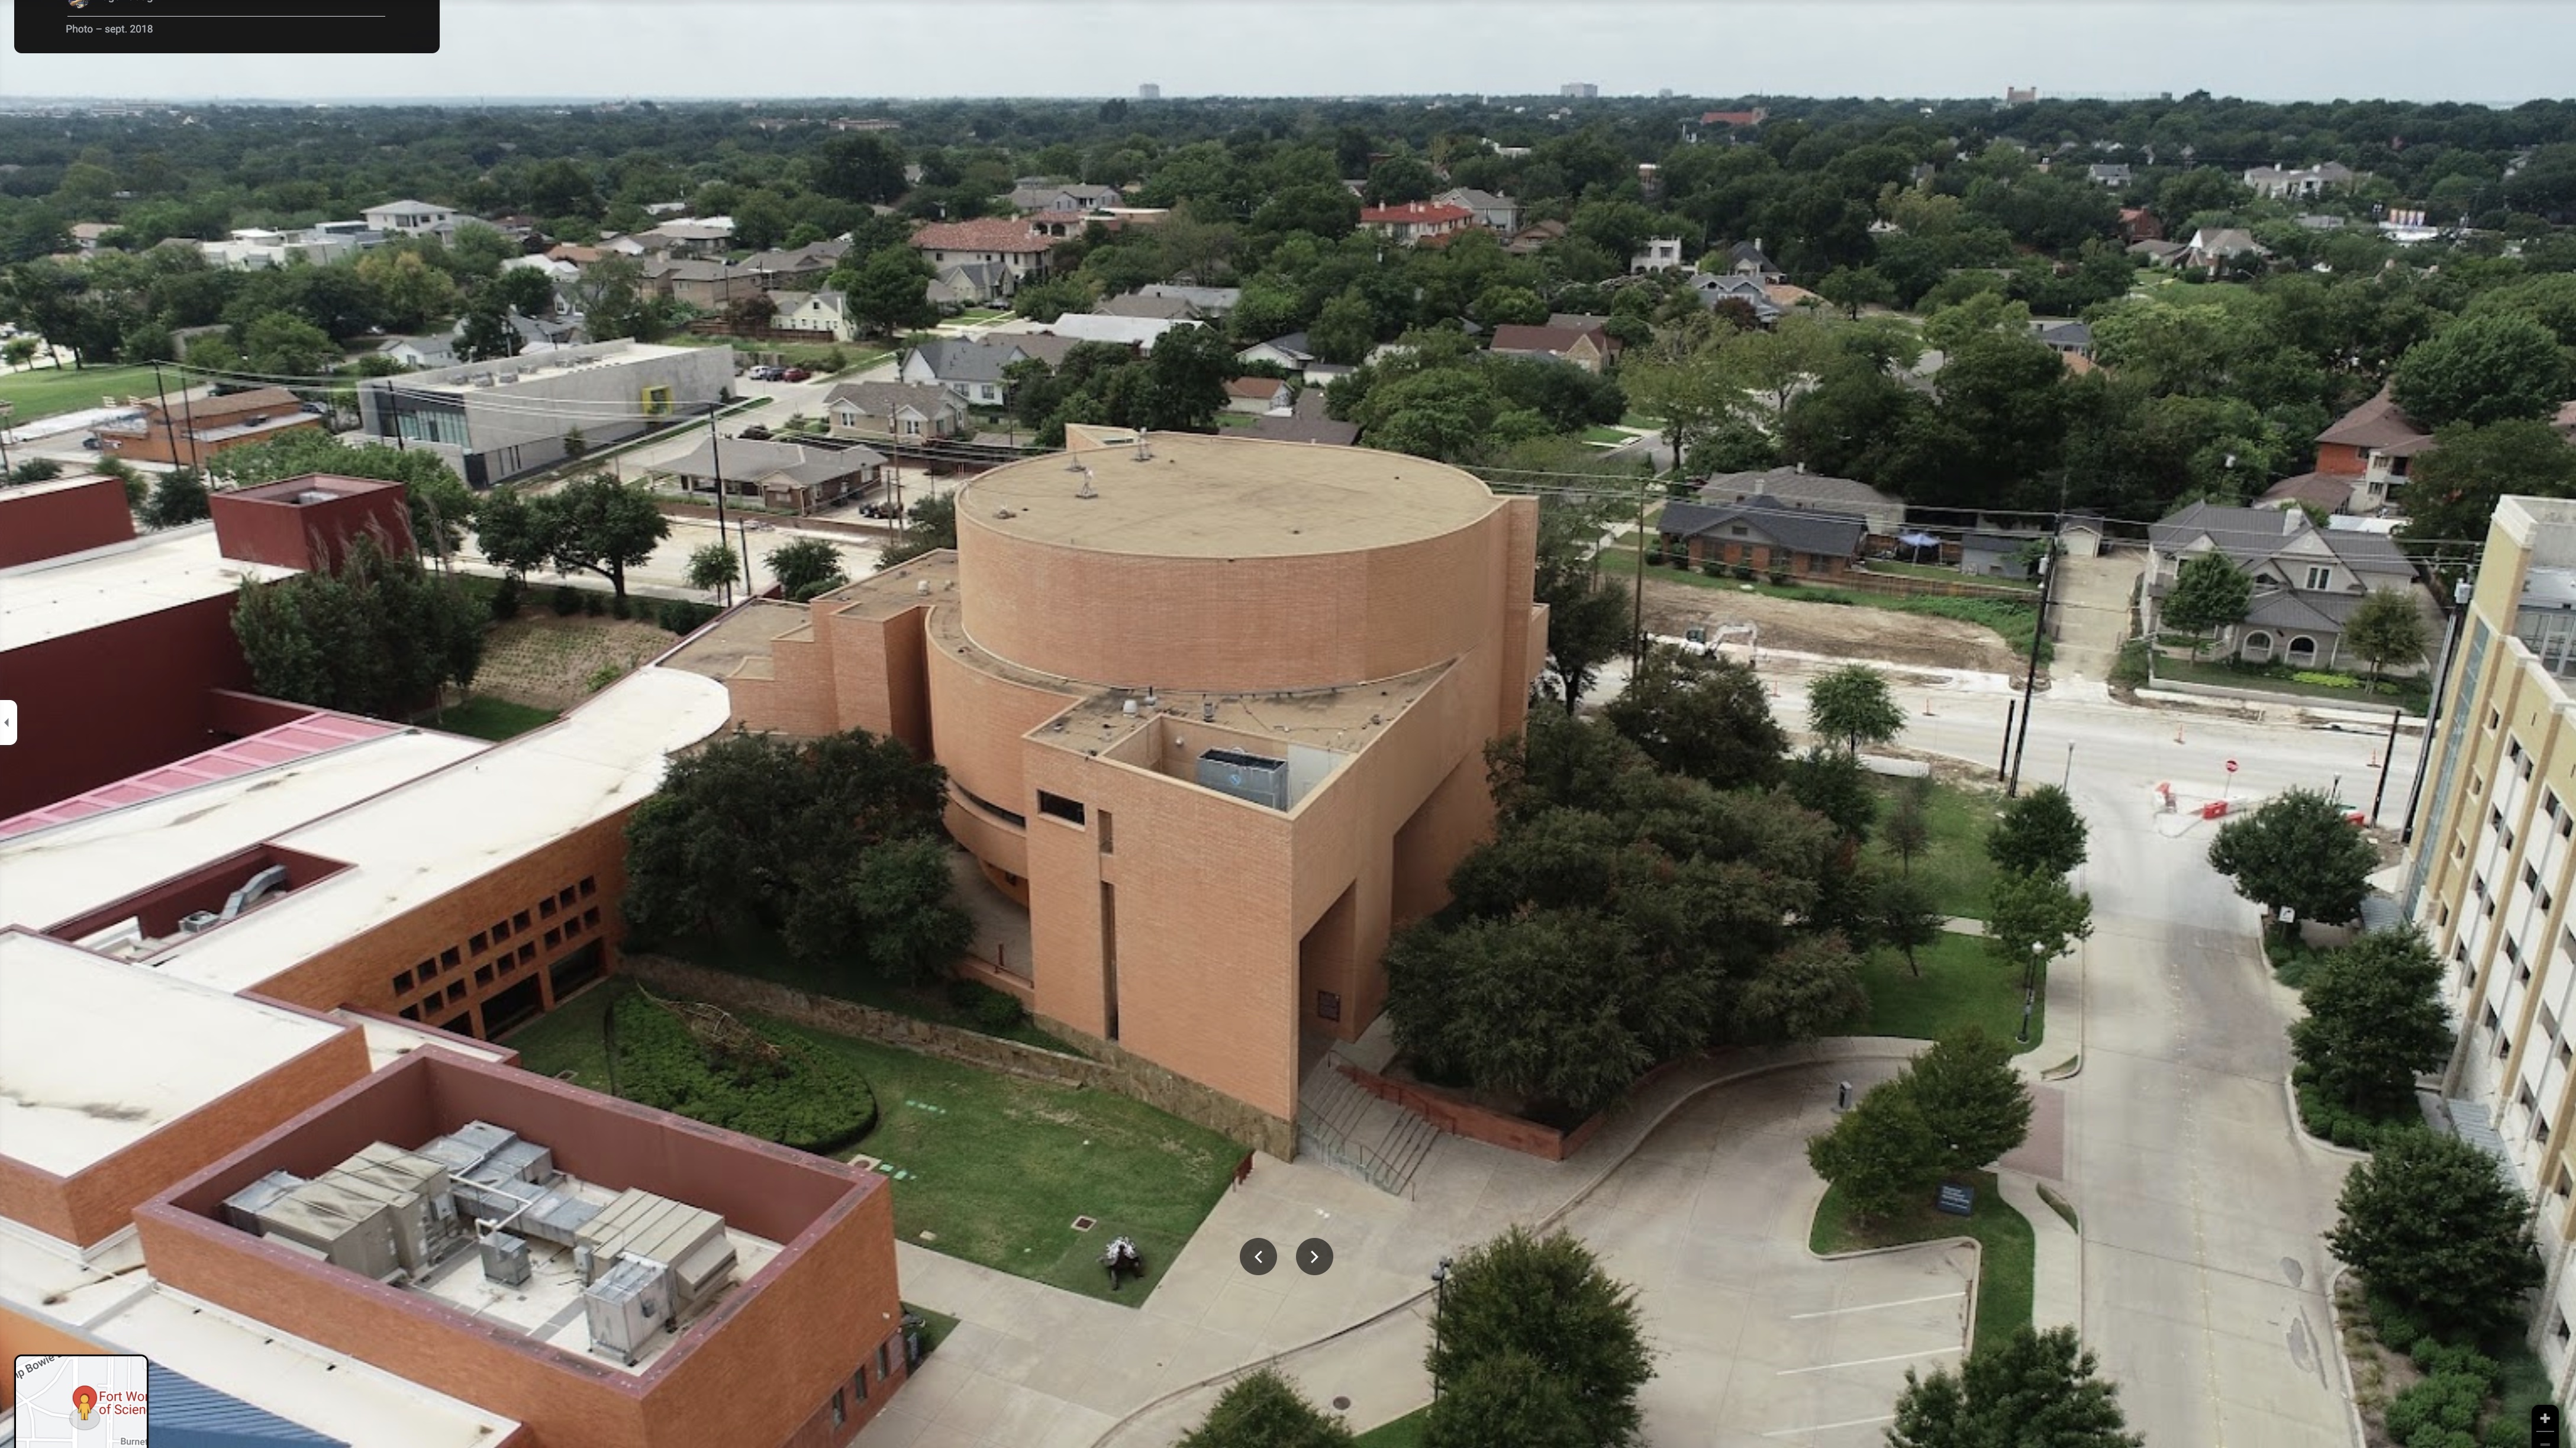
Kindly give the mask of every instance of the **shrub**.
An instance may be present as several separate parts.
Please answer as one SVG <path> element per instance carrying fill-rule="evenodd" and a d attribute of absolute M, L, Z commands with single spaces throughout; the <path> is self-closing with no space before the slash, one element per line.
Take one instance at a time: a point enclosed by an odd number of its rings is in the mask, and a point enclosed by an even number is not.
<path fill-rule="evenodd" d="M 1705 576 L 1713 579 L 1724 577 L 1725 567 L 1719 560 L 1712 558 L 1703 561 L 1700 565 L 1700 572 Z"/>
<path fill-rule="evenodd" d="M 490 595 L 490 611 L 495 622 L 507 622 L 515 618 L 520 608 L 524 591 L 524 582 L 519 576 L 512 574 L 503 576 Z"/>
<path fill-rule="evenodd" d="M 583 594 L 570 586 L 558 586 L 553 590 L 551 602 L 554 612 L 560 616 L 566 616 L 580 612 L 583 607 Z"/>
<path fill-rule="evenodd" d="M 2367 1297 L 2366 1310 L 2374 1334 L 2382 1344 L 2399 1353 L 2411 1356 L 2415 1345 L 2426 1336 L 2423 1321 L 2386 1295 L 2374 1292 Z"/>
<path fill-rule="evenodd" d="M 824 1052 L 783 1028 L 766 1025 L 745 1028 L 776 1053 L 750 1047 L 729 1050 L 704 1043 L 678 1014 L 641 997 L 629 996 L 612 1008 L 618 1085 L 627 1099 L 817 1155 L 833 1153 L 864 1139 L 877 1122 L 878 1106 L 868 1081 L 847 1059 Z"/>
<path fill-rule="evenodd" d="M 952 980 L 947 987 L 947 996 L 950 1004 L 964 1013 L 972 1027 L 987 1034 L 999 1034 L 1015 1027 L 1026 1019 L 1026 1011 L 1016 996 L 980 982 L 961 978 Z"/>
<path fill-rule="evenodd" d="M 1733 577 L 1740 581 L 1750 581 L 1754 576 L 1754 571 L 1750 564 L 1738 563 L 1731 566 L 1731 570 Z"/>
<path fill-rule="evenodd" d="M 658 607 L 657 616 L 659 623 L 670 632 L 684 636 L 694 632 L 716 616 L 721 610 L 711 604 L 676 599 L 662 601 Z"/>
<path fill-rule="evenodd" d="M 2419 1116 L 2410 1114 L 2388 1119 L 2378 1119 L 2355 1112 L 2317 1090 L 2303 1067 L 2294 1068 L 2295 1093 L 2301 1124 L 2310 1135 L 2347 1149 L 2374 1150 L 2394 1136 L 2425 1129 Z M 2383 1342 L 2402 1350 L 2407 1343 L 2393 1341 L 2383 1334 Z"/>
<path fill-rule="evenodd" d="M 595 693 L 615 683 L 627 673 L 627 666 L 613 661 L 601 665 L 590 674 L 585 682 L 585 692 Z"/>
<path fill-rule="evenodd" d="M 2342 689 L 2361 689 L 2364 681 L 2352 675 L 2332 672 L 2308 671 L 2293 671 L 2290 677 L 2296 682 L 2315 686 Z"/>
<path fill-rule="evenodd" d="M 633 616 L 634 608 L 630 599 L 622 594 L 613 597 L 609 606 L 611 614 L 618 620 L 628 620 Z"/>
<path fill-rule="evenodd" d="M 2405 1448 L 2477 1448 L 2473 1432 L 2488 1389 L 2486 1381 L 2466 1374 L 2438 1372 L 2400 1393 L 2387 1407 L 2382 1418 L 2390 1438 Z"/>
<path fill-rule="evenodd" d="M 605 612 L 605 602 L 600 594 L 584 592 L 580 594 L 582 610 L 588 616 L 597 617 Z"/>
<path fill-rule="evenodd" d="M 1768 581 L 1772 586 L 1785 588 L 1796 586 L 1796 580 L 1787 572 L 1775 569 L 1768 574 Z"/>

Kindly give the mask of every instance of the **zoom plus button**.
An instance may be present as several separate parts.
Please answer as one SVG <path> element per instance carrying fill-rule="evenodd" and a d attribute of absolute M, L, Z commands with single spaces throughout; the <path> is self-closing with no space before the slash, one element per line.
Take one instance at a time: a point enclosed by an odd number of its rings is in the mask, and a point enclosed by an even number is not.
<path fill-rule="evenodd" d="M 1265 1275 L 1277 1265 L 1278 1251 L 1270 1241 L 1260 1238 L 1246 1240 L 1240 1251 L 1239 1259 L 1244 1270 L 1251 1275 Z"/>
<path fill-rule="evenodd" d="M 1329 1270 L 1333 1262 L 1333 1250 L 1330 1243 L 1320 1238 L 1310 1238 L 1303 1242 L 1298 1249 L 1297 1264 L 1306 1274 L 1320 1276 Z"/>

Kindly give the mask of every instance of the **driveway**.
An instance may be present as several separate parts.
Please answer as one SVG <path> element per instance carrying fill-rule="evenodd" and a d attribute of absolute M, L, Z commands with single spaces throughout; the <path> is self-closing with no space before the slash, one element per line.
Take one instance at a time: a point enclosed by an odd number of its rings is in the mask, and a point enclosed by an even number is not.
<path fill-rule="evenodd" d="M 2102 696 L 2122 643 L 2129 634 L 2131 593 L 2144 565 L 2144 555 L 2128 551 L 2089 558 L 2068 557 L 2059 561 L 2061 572 L 2052 606 L 2057 615 L 2056 647 L 2050 668 L 2053 689 Z"/>

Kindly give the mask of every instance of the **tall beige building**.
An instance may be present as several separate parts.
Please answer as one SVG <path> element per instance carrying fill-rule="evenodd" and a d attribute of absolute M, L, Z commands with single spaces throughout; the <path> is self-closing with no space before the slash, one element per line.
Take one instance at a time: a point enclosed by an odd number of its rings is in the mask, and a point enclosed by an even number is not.
<path fill-rule="evenodd" d="M 2576 1166 L 2565 1151 L 2576 1105 L 2576 1043 L 2568 1037 L 2576 996 L 2576 695 L 2576 502 L 2508 496 L 2498 509 L 2454 652 L 2405 881 L 2407 905 L 2448 967 L 2443 993 L 2459 1035 L 2442 1090 L 2458 1134 L 2495 1151 L 2535 1202 L 2536 1232 L 2549 1275 L 2530 1331 L 2563 1403 L 2576 1383 L 2576 1273 L 2571 1273 Z"/>
<path fill-rule="evenodd" d="M 1355 1039 L 1384 1007 L 1382 954 L 1392 929 L 1446 903 L 1448 873 L 1492 823 L 1483 748 L 1520 728 L 1545 649 L 1546 610 L 1533 602 L 1536 500 L 1497 497 L 1469 473 L 1397 453 L 1260 439 L 1073 427 L 1066 452 L 990 470 L 958 493 L 958 549 L 934 553 L 800 605 L 762 604 L 739 612 L 675 660 L 723 678 L 741 726 L 806 736 L 859 727 L 901 738 L 948 770 L 947 826 L 995 886 L 1027 908 L 1030 949 L 988 977 L 1058 1029 L 1177 1077 L 1166 1103 L 1285 1155 L 1293 1146 L 1302 1039 Z"/>

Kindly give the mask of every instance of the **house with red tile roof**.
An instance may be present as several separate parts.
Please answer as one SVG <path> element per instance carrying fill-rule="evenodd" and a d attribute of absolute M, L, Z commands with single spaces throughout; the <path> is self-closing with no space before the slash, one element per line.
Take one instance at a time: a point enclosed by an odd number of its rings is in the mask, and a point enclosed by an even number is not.
<path fill-rule="evenodd" d="M 1475 213 L 1464 206 L 1438 202 L 1415 202 L 1394 206 L 1364 207 L 1360 219 L 1362 224 L 1386 238 L 1404 244 L 1417 243 L 1427 238 L 1458 231 L 1475 219 Z"/>
<path fill-rule="evenodd" d="M 1030 221 L 1023 218 L 982 218 L 970 221 L 926 223 L 917 228 L 909 244 L 945 278 L 958 269 L 998 265 L 1000 273 L 984 273 L 996 281 L 992 296 L 978 296 L 974 300 L 999 300 L 1013 294 L 1022 281 L 1049 273 L 1055 240 L 1034 230 Z"/>

